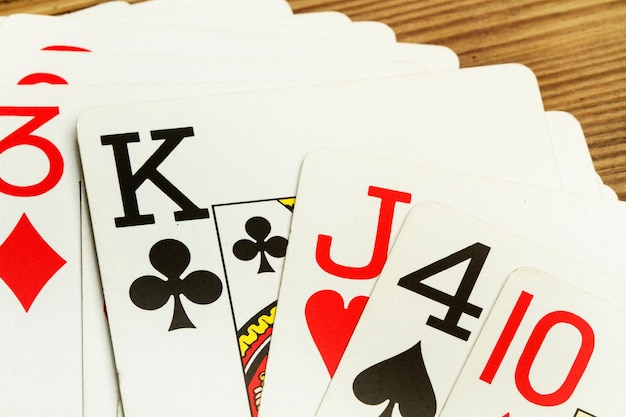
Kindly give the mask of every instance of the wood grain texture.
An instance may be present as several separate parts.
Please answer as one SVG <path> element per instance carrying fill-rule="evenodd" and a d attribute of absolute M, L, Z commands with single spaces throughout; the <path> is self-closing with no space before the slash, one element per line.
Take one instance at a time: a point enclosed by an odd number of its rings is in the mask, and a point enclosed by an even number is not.
<path fill-rule="evenodd" d="M 384 22 L 395 31 L 399 41 L 406 42 L 439 44 L 448 46 L 459 55 L 462 67 L 517 62 L 526 65 L 534 71 L 539 81 L 546 110 L 562 110 L 572 113 L 581 123 L 597 170 L 606 184 L 615 189 L 621 199 L 626 201 L 626 0 L 459 0 L 451 1 L 429 0 L 288 0 L 295 13 L 331 10 L 343 12 L 355 21 L 372 20 Z M 21 12 L 48 14 L 59 14 L 103 2 L 98 0 L 0 0 L 0 15 Z"/>

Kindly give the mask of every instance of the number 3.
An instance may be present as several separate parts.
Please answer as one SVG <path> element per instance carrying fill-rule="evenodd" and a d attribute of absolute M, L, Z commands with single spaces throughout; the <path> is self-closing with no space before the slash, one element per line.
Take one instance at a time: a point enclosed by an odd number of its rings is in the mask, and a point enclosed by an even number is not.
<path fill-rule="evenodd" d="M 49 162 L 49 169 L 45 178 L 36 184 L 23 186 L 11 184 L 0 178 L 0 192 L 8 195 L 20 197 L 31 197 L 43 194 L 54 188 L 61 178 L 63 174 L 64 164 L 63 158 L 59 150 L 53 143 L 46 139 L 33 134 L 34 131 L 52 119 L 60 113 L 58 107 L 0 107 L 0 116 L 32 116 L 32 119 L 0 141 L 0 154 L 16 146 L 27 145 L 33 146 L 41 150 L 46 156 Z"/>

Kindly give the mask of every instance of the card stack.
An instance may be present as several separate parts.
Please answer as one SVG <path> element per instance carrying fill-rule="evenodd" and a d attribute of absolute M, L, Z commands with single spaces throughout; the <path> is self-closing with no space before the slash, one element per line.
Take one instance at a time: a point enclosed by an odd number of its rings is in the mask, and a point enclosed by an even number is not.
<path fill-rule="evenodd" d="M 4 58 L 0 70 L 0 326 L 6 335 L 0 348 L 0 416 L 23 417 L 303 417 L 618 416 L 626 411 L 621 379 L 626 370 L 626 280 L 626 207 L 596 174 L 581 127 L 572 114 L 544 110 L 535 74 L 523 65 L 509 64 L 459 69 L 459 58 L 446 46 L 399 43 L 390 27 L 377 22 L 353 22 L 341 12 L 293 13 L 284 0 L 152 0 L 134 4 L 112 1 L 64 16 L 13 15 L 0 20 L 0 45 Z"/>

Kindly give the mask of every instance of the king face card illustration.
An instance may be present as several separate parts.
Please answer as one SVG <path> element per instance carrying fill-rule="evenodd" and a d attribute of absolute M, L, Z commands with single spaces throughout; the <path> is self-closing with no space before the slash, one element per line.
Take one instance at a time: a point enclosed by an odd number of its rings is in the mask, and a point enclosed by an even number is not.
<path fill-rule="evenodd" d="M 287 246 L 290 223 L 296 198 L 280 198 L 268 200 L 218 205 L 213 206 L 213 211 L 227 283 L 231 297 L 247 391 L 253 415 L 257 415 L 265 377 L 265 371 L 276 309 L 281 273 Z"/>

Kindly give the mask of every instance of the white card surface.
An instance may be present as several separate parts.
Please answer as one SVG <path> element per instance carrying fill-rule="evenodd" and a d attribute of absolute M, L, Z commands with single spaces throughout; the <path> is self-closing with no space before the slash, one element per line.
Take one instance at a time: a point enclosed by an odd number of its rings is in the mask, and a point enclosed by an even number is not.
<path fill-rule="evenodd" d="M 590 195 L 603 196 L 605 187 L 598 179 L 582 128 L 574 116 L 568 113 L 560 111 L 550 111 L 546 114 L 561 178 L 563 190 Z M 617 199 L 613 194 L 612 198 Z"/>
<path fill-rule="evenodd" d="M 118 385 L 105 307 L 93 240 L 93 236 L 83 184 L 81 184 L 81 246 L 82 336 L 82 368 L 83 416 L 114 416 L 118 413 L 119 395 Z"/>
<path fill-rule="evenodd" d="M 423 68 L 412 62 L 397 61 L 289 58 L 231 57 L 144 55 L 103 54 L 78 52 L 44 51 L 25 51 L 5 48 L 2 53 L 6 60 L 0 70 L 0 79 L 3 84 L 31 84 L 45 82 L 55 84 L 138 84 L 163 83 L 271 81 L 282 83 L 300 81 L 338 81 L 381 76 L 389 76 L 423 72 Z"/>
<path fill-rule="evenodd" d="M 333 144 L 426 161 L 457 164 L 440 153 L 446 139 L 463 133 L 472 149 L 497 147 L 515 154 L 514 159 L 505 164 L 489 159 L 490 152 L 480 153 L 470 161 L 473 168 L 549 184 L 558 183 L 551 153 L 544 155 L 538 149 L 550 149 L 543 108 L 537 108 L 538 92 L 533 90 L 534 77 L 516 65 L 382 80 L 270 91 L 257 95 L 250 94 L 97 109 L 86 113 L 79 123 L 79 140 L 117 365 L 123 377 L 120 381 L 126 414 L 146 411 L 166 413 L 166 405 L 153 400 L 148 406 L 138 393 L 162 389 L 152 384 L 163 379 L 162 369 L 136 369 L 139 359 L 146 356 L 137 341 L 154 346 L 153 331 L 167 333 L 166 318 L 172 307 L 161 309 L 159 313 L 142 311 L 128 300 L 130 283 L 150 270 L 147 253 L 157 240 L 173 235 L 196 242 L 210 265 L 202 267 L 223 277 L 221 252 L 231 248 L 220 247 L 215 221 L 221 218 L 215 206 L 293 197 L 302 158 L 312 147 Z M 137 192 L 139 213 L 154 214 L 155 224 L 117 228 L 113 218 L 125 216 L 121 200 L 117 171 L 111 145 L 102 145 L 101 136 L 138 132 L 139 144 L 128 143 L 134 173 L 155 150 L 159 142 L 150 140 L 151 131 L 180 128 L 189 133 L 163 164 L 163 175 L 198 207 L 211 209 L 211 217 L 191 221 L 175 221 L 172 213 L 181 202 L 172 199 L 158 187 L 143 187 Z M 185 389 L 202 389 L 185 385 L 191 379 L 167 373 L 167 379 L 180 378 L 175 385 Z M 261 232 L 249 232 L 240 224 L 240 239 L 258 239 Z M 528 172 L 521 153 L 526 153 L 538 169 Z M 474 105 L 478 90 L 486 101 L 480 109 Z M 130 326 L 129 316 L 151 324 Z M 195 403 L 189 409 L 205 409 L 204 404 Z M 500 142 L 504 135 L 512 140 L 507 146 Z M 192 372 L 203 373 L 205 368 L 195 365 Z M 467 159 L 459 149 L 458 160 L 467 163 Z M 128 247 L 119 245 L 119 241 L 136 242 Z M 396 134 L 389 137 L 388 126 L 394 126 Z M 513 153 L 511 143 L 524 144 Z M 532 153 L 528 150 L 530 141 L 537 144 Z M 422 105 L 420 97 L 433 98 Z M 144 260 L 134 265 L 130 258 Z M 275 236 L 263 233 L 262 239 Z M 504 92 L 511 88 L 511 98 Z M 546 170 L 538 177 L 542 165 Z"/>
<path fill-rule="evenodd" d="M 214 23 L 207 22 L 203 19 L 195 24 L 186 22 L 184 27 L 191 28 L 198 28 L 247 33 L 287 36 L 295 36 L 365 41 L 392 43 L 396 41 L 395 32 L 388 26 L 382 23 L 369 21 L 338 23 L 310 23 L 303 25 L 277 23 L 272 25 L 267 22 L 250 21 L 243 24 L 238 20 L 232 21 L 230 25 L 223 21 Z M 159 19 L 155 22 L 147 21 L 134 23 L 141 24 L 166 24 Z M 169 16 L 163 16 L 165 21 L 170 22 Z"/>
<path fill-rule="evenodd" d="M 170 14 L 176 20 L 194 19 L 198 16 L 207 17 L 211 16 L 215 19 L 255 19 L 280 16 L 290 16 L 292 12 L 287 2 L 280 0 L 268 0 L 254 1 L 248 0 L 214 1 L 182 0 L 178 2 L 148 1 L 136 3 L 125 9 L 111 11 L 104 16 L 108 18 L 118 18 L 127 20 L 131 22 L 139 21 L 146 15 L 145 19 L 153 19 L 153 15 Z"/>
<path fill-rule="evenodd" d="M 579 417 L 620 415 L 626 407 L 626 401 L 621 392 L 623 374 L 626 370 L 626 361 L 622 353 L 626 345 L 626 339 L 621 331 L 626 324 L 626 310 L 569 284 L 567 274 L 561 275 L 559 279 L 537 270 L 524 269 L 513 272 L 501 293 L 441 415 L 447 417 L 469 414 L 506 416 L 529 415 L 544 417 L 568 416 Z"/>
<path fill-rule="evenodd" d="M 82 397 L 80 259 L 80 213 L 78 179 L 78 165 L 74 143 L 59 136 L 66 126 L 65 109 L 58 101 L 41 99 L 36 103 L 24 101 L 19 94 L 3 95 L 0 111 L 0 186 L 0 205 L 3 209 L 0 224 L 0 295 L 2 310 L 0 325 L 9 336 L 0 348 L 0 371 L 4 376 L 0 382 L 0 389 L 3 394 L 0 403 L 0 415 L 27 415 L 82 416 Z M 50 207 L 63 207 L 51 213 Z"/>
<path fill-rule="evenodd" d="M 214 20 L 209 17 L 201 23 L 193 25 L 193 27 L 205 27 L 242 30 L 249 28 L 262 28 L 266 26 L 281 26 L 304 25 L 335 24 L 343 24 L 352 22 L 348 16 L 342 13 L 334 11 L 325 11 L 321 12 L 315 12 L 301 13 L 283 16 L 256 18 L 235 18 L 231 20 L 222 19 Z M 177 20 L 171 19 L 166 22 L 162 22 L 163 25 L 188 26 L 183 18 Z M 119 21 L 116 19 L 111 19 L 111 21 Z"/>
<path fill-rule="evenodd" d="M 503 285 L 512 271 L 521 267 L 534 267 L 549 273 L 567 277 L 568 281 L 609 297 L 626 306 L 626 280 L 607 274 L 477 219 L 435 203 L 422 203 L 413 208 L 404 223 L 383 270 L 374 288 L 321 404 L 315 416 L 365 416 L 396 415 L 399 408 L 401 415 L 439 415 Z M 340 309 L 337 315 L 347 314 Z"/>
<path fill-rule="evenodd" d="M 313 415 L 330 380 L 330 373 L 321 351 L 337 353 L 330 363 L 336 365 L 342 352 L 333 346 L 346 345 L 347 339 L 329 339 L 328 345 L 313 340 L 304 314 L 308 298 L 322 290 L 341 292 L 346 303 L 356 297 L 370 295 L 373 279 L 358 280 L 345 278 L 369 269 L 369 278 L 377 276 L 383 266 L 389 247 L 410 207 L 420 202 L 433 200 L 464 211 L 602 269 L 621 276 L 626 265 L 620 255 L 626 236 L 626 208 L 623 203 L 461 173 L 417 166 L 371 156 L 321 148 L 311 153 L 306 159 L 301 173 L 287 259 L 283 272 L 271 351 L 263 393 L 262 413 L 269 415 L 288 415 L 296 411 Z M 327 258 L 334 263 L 351 268 L 344 274 L 339 268 L 323 266 L 331 263 Z M 321 235 L 332 237 L 329 250 L 327 242 L 317 245 Z M 295 384 L 302 387 L 303 395 L 296 395 L 290 388 Z M 404 196 L 403 201 L 393 196 Z"/>
<path fill-rule="evenodd" d="M 82 9 L 74 11 L 65 15 L 66 16 L 81 17 L 81 18 L 98 16 L 114 11 L 119 11 L 128 7 L 129 3 L 120 0 L 118 1 L 109 1 L 98 4 Z"/>
<path fill-rule="evenodd" d="M 154 25 L 138 25 L 87 20 L 58 18 L 48 16 L 12 15 L 0 27 L 0 46 L 9 48 L 30 49 L 36 50 L 55 45 L 66 45 L 80 47 L 96 52 L 144 54 L 209 55 L 225 57 L 232 56 L 283 57 L 382 59 L 409 60 L 417 63 L 430 71 L 457 69 L 459 65 L 457 56 L 449 48 L 439 46 L 398 43 L 354 41 L 295 36 L 268 35 Z M 112 32 L 116 33 L 115 37 L 109 36 Z M 21 39 L 18 45 L 14 39 Z"/>

